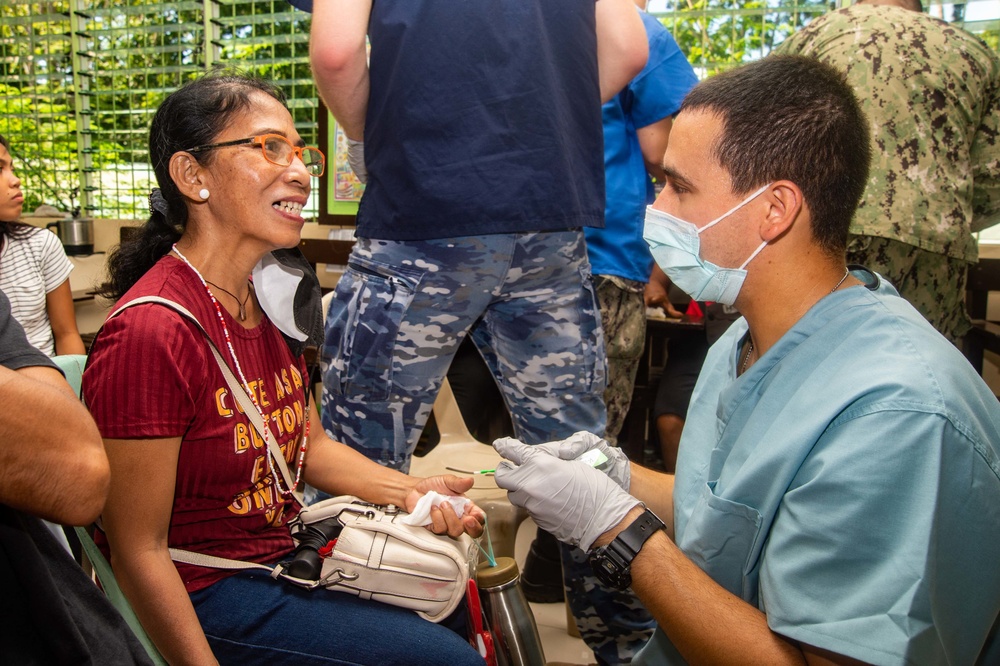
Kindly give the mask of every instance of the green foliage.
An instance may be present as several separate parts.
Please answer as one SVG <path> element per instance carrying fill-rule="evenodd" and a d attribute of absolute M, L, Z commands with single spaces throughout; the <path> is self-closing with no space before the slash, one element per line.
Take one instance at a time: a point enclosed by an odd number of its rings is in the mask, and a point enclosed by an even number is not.
<path fill-rule="evenodd" d="M 762 57 L 814 16 L 828 12 L 833 6 L 826 0 L 667 0 L 666 11 L 655 13 L 673 35 L 693 66 L 704 76 Z"/>
<path fill-rule="evenodd" d="M 317 145 L 318 100 L 308 63 L 309 15 L 293 9 L 282 0 L 182 0 L 170 3 L 151 0 L 75 0 L 72 10 L 69 1 L 1 0 L 0 5 L 0 132 L 7 136 L 25 185 L 27 210 L 47 202 L 68 211 L 84 204 L 87 214 L 102 217 L 144 217 L 152 178 L 147 163 L 147 132 L 152 113 L 166 94 L 215 66 L 233 66 L 271 79 L 284 88 L 298 130 L 308 144 Z M 665 10 L 656 12 L 702 77 L 763 56 L 814 17 L 834 9 L 834 0 L 666 0 Z M 1000 30 L 980 34 L 992 48 L 1000 50 Z"/>

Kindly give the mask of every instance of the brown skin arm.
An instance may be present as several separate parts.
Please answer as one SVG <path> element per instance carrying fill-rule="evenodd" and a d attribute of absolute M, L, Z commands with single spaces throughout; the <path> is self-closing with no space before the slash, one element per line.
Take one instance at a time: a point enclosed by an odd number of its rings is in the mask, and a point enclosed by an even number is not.
<path fill-rule="evenodd" d="M 15 370 L 0 367 L 0 398 L 9 407 L 0 418 L 0 462 L 0 503 L 58 523 L 74 525 L 89 524 L 99 515 L 108 492 L 109 466 L 97 427 L 89 413 L 57 370 L 41 365 Z"/>
<path fill-rule="evenodd" d="M 181 442 L 179 438 L 136 440 L 105 440 L 113 476 L 110 495 L 101 520 L 111 548 L 111 563 L 120 586 L 158 650 L 170 664 L 216 664 L 215 660 L 187 592 L 168 551 L 167 539 L 175 489 L 176 471 Z"/>
<path fill-rule="evenodd" d="M 685 659 L 692 664 L 728 664 L 772 666 L 801 665 L 855 665 L 863 662 L 793 641 L 770 630 L 765 613 L 724 589 L 682 553 L 669 536 L 673 526 L 668 526 L 668 532 L 660 532 L 650 537 L 632 563 L 632 588 Z M 632 509 L 618 525 L 598 539 L 594 546 L 605 545 L 643 513 L 643 508 L 637 507 Z"/>
<path fill-rule="evenodd" d="M 376 504 L 393 504 L 412 511 L 420 497 L 427 492 L 433 490 L 443 494 L 460 495 L 471 488 L 474 479 L 447 475 L 425 478 L 413 477 L 380 465 L 345 444 L 332 440 L 319 425 L 320 420 L 314 402 L 310 407 L 310 419 L 314 425 L 307 452 L 304 475 L 307 482 L 316 488 L 335 495 L 350 494 Z M 456 537 L 465 532 L 476 538 L 482 534 L 486 514 L 472 503 L 463 516 L 457 516 L 448 504 L 431 510 L 432 525 L 427 528 L 436 533 Z"/>
<path fill-rule="evenodd" d="M 75 312 L 69 280 L 68 279 L 46 295 L 46 309 L 54 337 L 56 355 L 79 354 L 85 354 L 86 350 L 78 329 L 75 316 Z"/>
<path fill-rule="evenodd" d="M 669 299 L 669 290 L 671 283 L 669 279 L 658 265 L 654 262 L 650 277 L 645 289 L 644 296 L 646 307 L 658 307 L 662 309 L 668 317 L 675 318 L 682 318 L 683 314 L 675 308 Z"/>
<path fill-rule="evenodd" d="M 669 135 L 672 125 L 672 117 L 669 116 L 649 125 L 637 129 L 637 135 L 647 172 L 660 183 L 664 182 L 666 177 L 662 167 L 662 163 L 668 143 Z"/>

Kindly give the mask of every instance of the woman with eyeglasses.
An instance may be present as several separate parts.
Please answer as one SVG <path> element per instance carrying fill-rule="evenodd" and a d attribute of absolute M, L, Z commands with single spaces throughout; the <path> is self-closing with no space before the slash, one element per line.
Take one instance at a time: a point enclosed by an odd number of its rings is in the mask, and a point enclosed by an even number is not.
<path fill-rule="evenodd" d="M 151 197 L 151 215 L 136 239 L 122 244 L 110 260 L 107 294 L 122 305 L 144 296 L 161 296 L 185 306 L 199 320 L 266 424 L 262 438 L 239 408 L 198 326 L 158 302 L 136 305 L 109 319 L 95 342 L 84 378 L 83 393 L 104 437 L 113 479 L 101 522 L 115 575 L 156 647 L 170 663 L 365 664 L 446 664 L 483 663 L 462 635 L 400 608 L 325 590 L 306 591 L 258 572 L 248 574 L 173 562 L 168 547 L 239 560 L 272 564 L 287 559 L 294 547 L 287 524 L 300 509 L 289 488 L 302 480 L 332 495 L 353 494 L 373 503 L 412 507 L 427 490 L 460 495 L 472 481 L 451 476 L 416 479 L 381 466 L 325 435 L 313 405 L 306 402 L 308 375 L 301 355 L 291 349 L 268 302 L 290 307 L 289 298 L 268 299 L 261 266 L 273 251 L 298 245 L 312 177 L 322 175 L 326 159 L 318 149 L 303 145 L 280 91 L 260 80 L 224 72 L 189 83 L 166 98 L 151 123 L 149 151 L 159 188 Z M 474 505 L 460 517 L 446 506 L 433 510 L 432 532 L 480 535 L 484 516 Z M 275 439 L 295 481 L 286 484 L 264 438 Z"/>

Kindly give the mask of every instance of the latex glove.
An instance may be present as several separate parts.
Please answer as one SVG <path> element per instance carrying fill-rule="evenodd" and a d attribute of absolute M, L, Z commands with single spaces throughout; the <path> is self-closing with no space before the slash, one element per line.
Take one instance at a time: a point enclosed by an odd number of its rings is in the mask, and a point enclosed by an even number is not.
<path fill-rule="evenodd" d="M 350 167 L 358 179 L 362 183 L 366 183 L 368 178 L 364 154 L 364 142 L 347 138 L 348 152 L 347 156 Z"/>
<path fill-rule="evenodd" d="M 640 503 L 603 473 L 580 461 L 562 460 L 536 446 L 528 446 L 516 440 L 506 438 L 495 441 L 493 446 L 505 460 L 496 465 L 495 480 L 498 486 L 508 491 L 508 497 L 512 504 L 525 508 L 539 527 L 566 543 L 588 550 L 600 536 L 617 525 L 631 509 Z"/>
<path fill-rule="evenodd" d="M 630 463 L 624 452 L 617 447 L 612 446 L 605 440 L 592 433 L 585 431 L 580 431 L 565 439 L 533 446 L 537 449 L 562 460 L 574 460 L 588 451 L 594 449 L 598 449 L 607 456 L 609 460 L 596 468 L 605 473 L 623 489 L 627 492 L 630 487 Z M 519 440 L 511 438 L 501 438 L 507 441 L 520 443 Z M 501 439 L 494 443 L 495 448 Z"/>

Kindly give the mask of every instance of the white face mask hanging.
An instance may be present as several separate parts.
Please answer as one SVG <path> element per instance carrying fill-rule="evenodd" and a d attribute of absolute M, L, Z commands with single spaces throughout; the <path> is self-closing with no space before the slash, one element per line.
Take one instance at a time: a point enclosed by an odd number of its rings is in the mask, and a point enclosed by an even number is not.
<path fill-rule="evenodd" d="M 699 229 L 696 225 L 668 213 L 647 206 L 645 219 L 644 238 L 649 245 L 654 259 L 673 283 L 697 301 L 712 301 L 730 306 L 734 304 L 747 274 L 745 267 L 767 246 L 767 241 L 762 242 L 746 261 L 738 268 L 722 268 L 703 259 L 700 254 L 700 234 L 727 218 L 768 189 L 771 183 L 759 189 L 727 212 Z"/>

